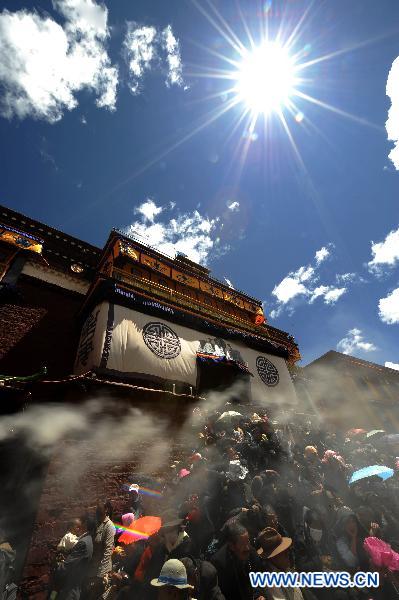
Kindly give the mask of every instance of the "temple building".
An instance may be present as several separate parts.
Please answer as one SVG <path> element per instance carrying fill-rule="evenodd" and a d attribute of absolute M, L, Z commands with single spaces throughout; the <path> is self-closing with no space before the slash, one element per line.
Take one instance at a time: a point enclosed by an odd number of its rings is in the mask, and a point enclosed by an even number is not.
<path fill-rule="evenodd" d="M 218 390 L 223 401 L 240 403 L 239 411 L 263 409 L 297 411 L 297 399 L 290 372 L 300 357 L 296 341 L 287 333 L 271 326 L 264 315 L 260 301 L 213 278 L 209 270 L 181 255 L 168 257 L 150 246 L 113 229 L 103 250 L 3 206 L 0 210 L 0 393 L 4 435 L 0 441 L 0 462 L 4 465 L 0 498 L 0 510 L 18 557 L 16 567 L 24 597 L 39 600 L 46 597 L 48 570 L 56 543 L 64 534 L 70 518 L 95 505 L 99 497 L 117 502 L 121 487 L 133 474 L 137 482 L 141 473 L 151 474 L 154 488 L 157 478 L 179 454 L 179 432 L 195 406 L 205 403 Z M 115 444 L 104 442 L 104 433 L 111 425 Z"/>
<path fill-rule="evenodd" d="M 211 389 L 229 387 L 239 378 L 242 382 L 242 401 L 249 403 L 296 405 L 296 398 L 288 368 L 300 358 L 297 345 L 290 335 L 269 325 L 264 317 L 261 302 L 213 278 L 208 269 L 180 255 L 171 258 L 142 243 L 113 230 L 102 250 L 3 207 L 1 211 L 0 245 L 1 292 L 4 300 L 0 316 L 2 327 L 0 372 L 12 376 L 24 376 L 35 373 L 46 365 L 49 380 L 88 373 L 114 381 L 135 383 L 145 387 L 184 393 L 194 396 Z"/>

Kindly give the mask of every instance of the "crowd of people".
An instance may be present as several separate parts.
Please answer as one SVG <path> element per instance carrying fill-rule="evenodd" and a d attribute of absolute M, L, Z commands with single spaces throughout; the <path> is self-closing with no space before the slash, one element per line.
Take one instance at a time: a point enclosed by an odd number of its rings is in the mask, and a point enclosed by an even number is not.
<path fill-rule="evenodd" d="M 148 513 L 140 482 L 128 482 L 121 491 L 120 504 L 114 507 L 107 501 L 98 502 L 96 514 L 74 519 L 60 543 L 49 590 L 49 598 L 60 600 L 136 599 L 141 600 L 187 599 L 206 600 L 362 600 L 399 598 L 395 569 L 377 561 L 369 552 L 366 540 L 373 538 L 383 541 L 393 556 L 399 548 L 399 471 L 394 447 L 384 443 L 384 432 L 369 432 L 358 430 L 339 432 L 311 426 L 310 422 L 277 424 L 264 411 L 244 416 L 234 413 L 237 406 L 225 405 L 225 414 L 195 407 L 192 422 L 194 447 L 187 447 L 185 458 L 172 464 L 160 490 L 159 515 L 161 528 L 147 537 L 138 535 L 134 525 Z M 291 570 L 302 572 L 346 571 L 352 575 L 357 571 L 381 573 L 379 588 L 252 587 L 249 572 L 286 572 Z M 370 465 L 382 465 L 395 471 L 392 477 L 369 476 L 350 484 L 350 477 L 354 472 Z M 126 532 L 134 537 L 128 543 L 122 541 Z"/>

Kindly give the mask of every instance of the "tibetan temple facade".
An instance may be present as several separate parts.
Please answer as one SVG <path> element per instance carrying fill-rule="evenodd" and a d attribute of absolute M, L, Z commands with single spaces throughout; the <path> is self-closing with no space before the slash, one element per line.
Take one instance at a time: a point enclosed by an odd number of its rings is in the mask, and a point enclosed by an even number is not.
<path fill-rule="evenodd" d="M 178 438 L 182 425 L 197 405 L 208 400 L 208 392 L 230 390 L 222 401 L 241 402 L 240 410 L 256 411 L 258 406 L 296 411 L 297 399 L 289 370 L 301 356 L 293 337 L 267 323 L 259 301 L 211 277 L 209 270 L 181 256 L 171 258 L 115 230 L 111 232 L 103 250 L 6 208 L 0 208 L 0 390 L 3 425 L 0 452 L 1 465 L 0 514 L 17 554 L 16 571 L 20 582 L 21 598 L 45 600 L 49 569 L 57 542 L 64 534 L 71 518 L 95 506 L 99 496 L 117 503 L 123 483 L 145 471 L 151 474 L 153 484 L 180 454 Z M 104 442 L 104 432 L 110 428 L 116 444 Z M 154 422 L 162 423 L 152 436 Z M 13 430 L 16 420 L 23 426 Z M 32 439 L 40 449 L 32 450 Z"/>
<path fill-rule="evenodd" d="M 295 406 L 296 398 L 288 368 L 301 357 L 292 336 L 267 324 L 259 301 L 231 288 L 211 277 L 208 269 L 192 262 L 184 256 L 171 258 L 113 229 L 103 250 L 97 248 L 3 207 L 0 214 L 0 271 L 2 296 L 1 373 L 20 377 L 36 373 L 46 366 L 48 380 L 64 379 L 73 375 L 83 376 L 89 372 L 99 378 L 195 396 L 212 389 L 228 387 L 238 379 L 243 381 L 243 402 L 259 404 L 280 403 Z"/>

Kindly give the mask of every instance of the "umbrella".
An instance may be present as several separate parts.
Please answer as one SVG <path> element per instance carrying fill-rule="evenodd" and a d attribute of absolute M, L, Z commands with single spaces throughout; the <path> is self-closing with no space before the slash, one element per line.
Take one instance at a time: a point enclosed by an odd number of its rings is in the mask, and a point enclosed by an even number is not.
<path fill-rule="evenodd" d="M 124 533 L 120 537 L 118 541 L 123 543 L 127 545 L 135 542 L 139 540 L 146 539 L 158 531 L 161 527 L 161 518 L 154 516 L 146 516 L 140 518 L 133 522 L 129 528 L 124 528 Z"/>
<path fill-rule="evenodd" d="M 381 465 L 374 465 L 366 467 L 354 472 L 349 480 L 349 484 L 353 483 L 372 476 L 377 476 L 383 479 L 384 481 L 394 475 L 394 470 L 388 467 Z"/>
<path fill-rule="evenodd" d="M 242 417 L 242 414 L 238 412 L 234 411 L 229 411 L 222 413 L 222 415 L 217 419 L 217 423 L 218 422 L 225 419 L 234 419 Z"/>
<path fill-rule="evenodd" d="M 348 430 L 346 434 L 347 437 L 353 437 L 357 436 L 361 434 L 365 434 L 367 432 L 363 429 L 357 428 L 353 428 L 349 430 Z"/>
<path fill-rule="evenodd" d="M 238 412 L 234 411 L 229 411 L 222 413 L 222 415 L 217 419 L 216 424 L 217 428 L 230 428 L 234 426 L 242 417 L 242 416 L 243 415 Z"/>
<path fill-rule="evenodd" d="M 368 432 L 366 436 L 366 438 L 370 438 L 373 437 L 378 434 L 385 434 L 385 431 L 383 430 L 373 430 L 369 432 Z"/>

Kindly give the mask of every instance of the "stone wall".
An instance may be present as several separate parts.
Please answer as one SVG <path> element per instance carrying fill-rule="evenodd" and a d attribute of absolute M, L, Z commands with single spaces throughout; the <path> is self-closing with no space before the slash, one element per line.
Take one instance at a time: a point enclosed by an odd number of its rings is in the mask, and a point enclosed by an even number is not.
<path fill-rule="evenodd" d="M 21 276 L 18 282 L 18 289 L 14 300 L 9 300 L 0 306 L 0 373 L 25 376 L 37 372 L 45 364 L 48 368 L 48 375 L 52 378 L 62 377 L 72 372 L 79 337 L 79 333 L 76 315 L 82 303 L 82 296 L 55 286 L 49 285 L 26 276 Z"/>
<path fill-rule="evenodd" d="M 71 488 L 68 474 L 65 478 L 65 456 L 74 444 L 73 440 L 64 440 L 57 448 L 50 461 L 38 508 L 29 550 L 26 559 L 20 589 L 20 598 L 36 600 L 45 600 L 47 596 L 47 585 L 49 580 L 50 566 L 55 554 L 55 548 L 59 540 L 66 532 L 70 519 L 83 515 L 87 510 L 94 511 L 97 500 L 109 499 L 113 505 L 117 516 L 122 509 L 122 502 L 121 492 L 123 484 L 135 482 L 154 489 L 159 489 L 166 474 L 165 465 L 150 474 L 141 472 L 153 442 L 149 440 L 139 448 L 128 462 L 113 459 L 109 454 L 105 461 L 91 446 L 79 440 L 80 462 L 86 465 Z M 162 499 L 143 495 L 142 499 L 147 514 L 159 514 L 162 509 Z M 168 463 L 183 458 L 183 447 L 175 444 L 168 457 Z"/>

